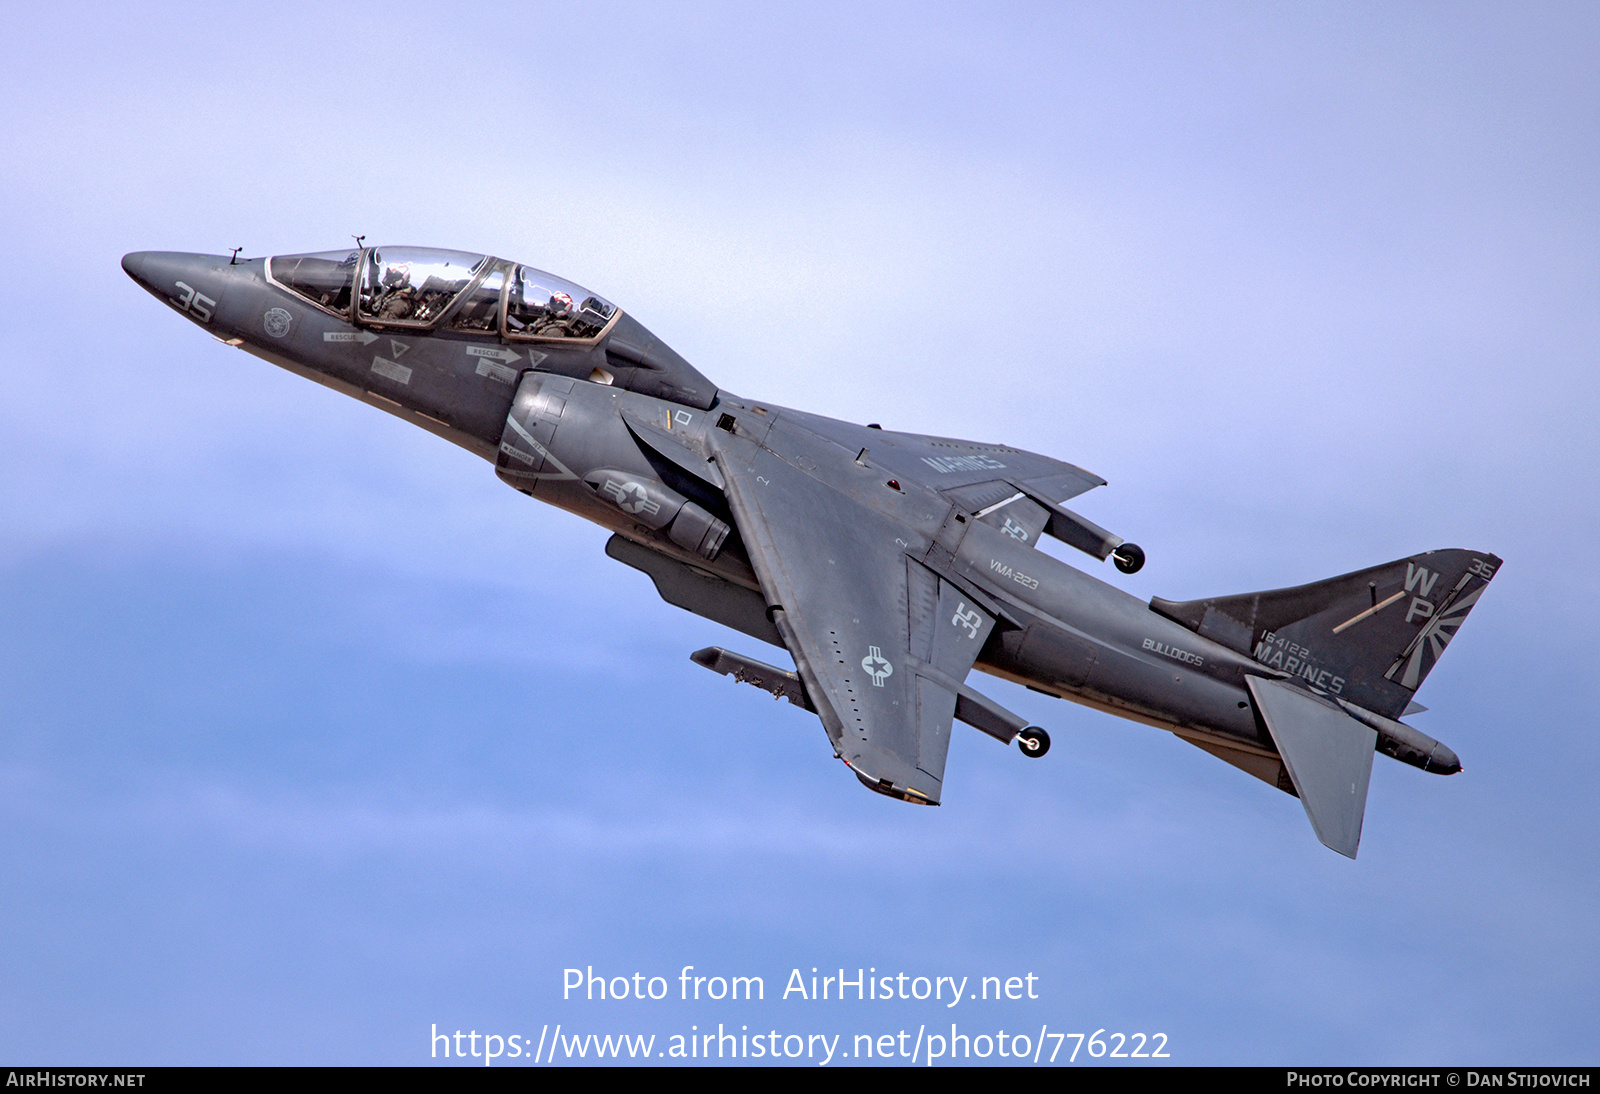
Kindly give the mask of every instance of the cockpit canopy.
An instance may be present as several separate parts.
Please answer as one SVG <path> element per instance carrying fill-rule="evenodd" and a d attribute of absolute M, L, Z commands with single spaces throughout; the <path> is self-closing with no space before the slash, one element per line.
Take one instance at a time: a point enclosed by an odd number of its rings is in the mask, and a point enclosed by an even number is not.
<path fill-rule="evenodd" d="M 540 270 L 491 256 L 440 249 L 386 246 L 271 257 L 265 261 L 268 281 L 347 323 L 390 330 L 433 331 L 507 341 L 543 343 L 545 350 L 527 354 L 541 370 L 561 372 L 705 409 L 713 404 L 718 390 L 706 377 L 617 306 L 573 283 Z M 555 352 L 557 346 L 570 346 L 575 353 Z"/>
<path fill-rule="evenodd" d="M 358 312 L 362 319 L 429 326 L 445 313 L 487 264 L 487 256 L 440 250 L 402 247 L 375 249 L 366 251 L 358 300 Z"/>
<path fill-rule="evenodd" d="M 514 340 L 593 342 L 605 332 L 619 313 L 614 305 L 577 285 L 543 271 L 480 254 L 417 247 L 377 247 L 365 249 L 272 257 L 268 262 L 269 280 L 345 320 L 384 327 L 441 329 L 497 335 Z"/>
<path fill-rule="evenodd" d="M 268 259 L 268 276 L 270 280 L 326 310 L 347 318 L 351 301 L 351 291 L 362 252 L 351 250 L 275 257 Z"/>
<path fill-rule="evenodd" d="M 607 301 L 553 275 L 525 266 L 517 268 L 507 300 L 505 322 L 508 335 L 521 336 L 589 339 L 599 335 L 616 313 L 616 308 Z"/>

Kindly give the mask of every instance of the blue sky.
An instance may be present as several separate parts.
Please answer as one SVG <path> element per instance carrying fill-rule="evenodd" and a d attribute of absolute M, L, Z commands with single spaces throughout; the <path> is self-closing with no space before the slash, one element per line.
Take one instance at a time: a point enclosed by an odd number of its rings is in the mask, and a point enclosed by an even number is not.
<path fill-rule="evenodd" d="M 1600 19 L 1584 5 L 886 6 L 517 8 L 468 13 L 399 5 L 19 10 L 0 46 L 3 325 L 0 419 L 0 1060 L 31 1063 L 426 1062 L 431 1026 L 537 1037 L 542 1026 L 662 1036 L 723 1023 L 852 1036 L 937 1027 L 1165 1032 L 1176 1063 L 1595 1063 L 1600 974 L 1595 735 L 1597 414 Z M 960 731 L 941 810 L 913 809 L 864 792 L 835 761 L 815 719 L 691 666 L 692 649 L 759 645 L 660 603 L 645 578 L 604 557 L 602 531 L 508 491 L 484 464 L 403 423 L 217 344 L 152 301 L 116 264 L 131 249 L 280 253 L 335 248 L 350 236 L 490 252 L 543 266 L 614 299 L 726 389 L 847 419 L 1018 445 L 1079 463 L 1110 479 L 1080 509 L 1150 552 L 1134 578 L 1064 553 L 1130 593 L 1185 598 L 1296 584 L 1439 546 L 1494 550 L 1507 564 L 1423 690 L 1416 725 L 1461 753 L 1465 773 L 1443 780 L 1379 758 L 1358 862 L 1319 847 L 1297 803 L 1165 734 L 977 676 L 974 682 L 1053 733 L 1042 764 Z M 972 976 L 1037 974 L 1038 1001 L 815 1006 L 775 998 L 793 967 Z M 562 1001 L 563 968 L 674 977 L 686 966 L 765 978 L 770 1000 L 750 1005 Z"/>

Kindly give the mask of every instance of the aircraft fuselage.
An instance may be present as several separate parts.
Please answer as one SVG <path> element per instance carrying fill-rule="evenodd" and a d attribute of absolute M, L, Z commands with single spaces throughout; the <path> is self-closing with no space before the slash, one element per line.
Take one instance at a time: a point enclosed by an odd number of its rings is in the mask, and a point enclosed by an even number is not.
<path fill-rule="evenodd" d="M 970 629 L 978 669 L 1169 731 L 1294 794 L 1263 706 L 1260 681 L 1276 678 L 1313 691 L 1323 706 L 1338 704 L 1378 734 L 1378 749 L 1427 770 L 1459 770 L 1451 751 L 1383 713 L 1362 693 L 1350 704 L 1337 666 L 1299 644 L 1247 626 L 1231 641 L 1206 618 L 1180 621 L 1197 604 L 1154 607 L 1036 548 L 1046 511 L 1035 525 L 982 518 L 1025 494 L 991 504 L 952 502 L 949 476 L 1047 456 L 856 425 L 721 392 L 624 314 L 592 296 L 596 325 L 586 338 L 508 337 L 509 305 L 499 296 L 498 329 L 457 319 L 465 303 L 433 316 L 431 329 L 392 315 L 424 313 L 429 298 L 389 270 L 361 274 L 372 287 L 359 303 L 349 295 L 316 303 L 281 284 L 265 259 L 145 252 L 125 257 L 124 267 L 143 287 L 220 340 L 424 428 L 494 464 L 501 478 L 516 489 L 612 530 L 608 554 L 651 575 L 664 599 L 776 645 L 797 649 L 771 579 L 764 590 L 723 482 L 739 452 L 755 453 L 815 482 L 808 520 L 872 521 L 913 566 L 937 574 L 930 594 L 943 628 Z M 927 663 L 912 668 L 962 697 L 954 715 L 1005 741 L 1017 738 L 1022 721 Z M 1104 559 L 1121 541 L 1065 509 L 1050 509 L 1068 541 Z M 481 264 L 458 296 L 501 294 L 525 269 L 500 262 L 492 275 Z M 896 668 L 876 645 L 860 664 L 876 686 Z M 852 763 L 868 786 L 916 801 L 930 796 L 869 775 Z M 1402 694 L 1380 681 L 1363 685 L 1398 711 Z M 806 562 L 823 576 L 852 559 L 815 556 Z M 375 251 L 364 249 L 344 260 L 378 271 Z M 823 719 L 841 759 L 846 727 Z M 1054 464 L 1085 479 L 1067 497 L 1102 481 L 1075 467 Z M 901 598 L 916 627 L 918 581 Z M 783 672 L 795 701 L 807 703 L 799 677 Z M 1358 613 L 1334 633 L 1381 609 L 1373 580 L 1371 612 Z M 744 457 L 754 490 L 765 481 Z M 1414 564 L 1407 572 L 1407 591 L 1418 581 Z M 1241 627 L 1218 615 L 1216 626 Z"/>

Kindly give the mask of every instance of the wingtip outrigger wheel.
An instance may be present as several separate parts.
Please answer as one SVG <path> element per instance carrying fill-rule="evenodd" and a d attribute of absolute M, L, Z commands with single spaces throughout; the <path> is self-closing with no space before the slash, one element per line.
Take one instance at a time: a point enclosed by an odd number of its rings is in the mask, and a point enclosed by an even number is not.
<path fill-rule="evenodd" d="M 1123 543 L 1114 550 L 1111 556 L 1117 569 L 1126 574 L 1133 574 L 1140 570 L 1144 564 L 1146 557 L 1144 552 L 1138 545 L 1131 543 Z"/>
<path fill-rule="evenodd" d="M 1017 738 L 1023 754 L 1031 758 L 1039 758 L 1045 755 L 1050 747 L 1050 738 L 1046 731 L 1038 727 L 1030 726 L 1020 731 Z"/>

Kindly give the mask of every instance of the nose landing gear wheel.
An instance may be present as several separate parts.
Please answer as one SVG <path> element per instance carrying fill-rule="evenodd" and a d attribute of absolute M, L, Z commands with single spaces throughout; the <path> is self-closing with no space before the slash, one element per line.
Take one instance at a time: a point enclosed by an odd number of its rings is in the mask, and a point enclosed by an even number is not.
<path fill-rule="evenodd" d="M 1046 731 L 1037 727 L 1028 727 L 1019 732 L 1018 737 L 1019 745 L 1024 755 L 1033 758 L 1039 758 L 1045 755 L 1050 747 L 1050 738 Z"/>
<path fill-rule="evenodd" d="M 1113 551 L 1111 556 L 1117 569 L 1126 574 L 1134 573 L 1141 569 L 1146 559 L 1145 553 L 1138 545 L 1130 543 L 1123 543 Z"/>

